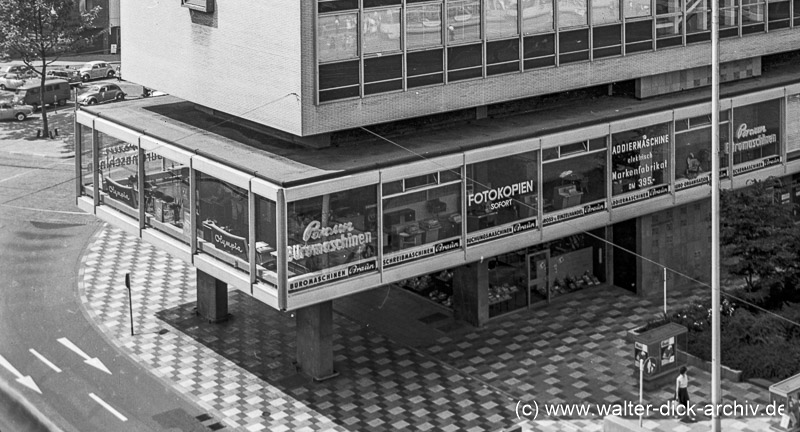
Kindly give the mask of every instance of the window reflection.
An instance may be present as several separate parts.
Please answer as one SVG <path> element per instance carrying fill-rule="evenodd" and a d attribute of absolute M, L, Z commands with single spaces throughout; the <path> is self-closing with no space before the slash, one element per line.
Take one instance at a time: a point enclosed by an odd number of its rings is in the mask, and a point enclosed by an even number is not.
<path fill-rule="evenodd" d="M 480 40 L 480 23 L 481 19 L 480 12 L 480 0 L 464 0 L 462 1 L 450 1 L 447 5 L 447 28 L 448 40 L 452 42 L 471 41 Z"/>
<path fill-rule="evenodd" d="M 98 168 L 101 186 L 100 203 L 116 209 L 138 220 L 138 196 L 137 178 L 138 174 L 138 145 L 128 143 L 98 131 L 97 137 L 99 141 L 99 155 Z"/>
<path fill-rule="evenodd" d="M 553 0 L 522 0 L 522 8 L 523 30 L 525 34 L 551 32 L 554 30 L 553 17 Z"/>
<path fill-rule="evenodd" d="M 606 199 L 606 186 L 607 182 L 605 137 L 590 141 L 593 146 L 589 146 L 589 141 L 566 145 L 553 149 L 558 151 L 558 158 L 553 157 L 543 164 L 543 209 L 545 214 L 562 210 Z"/>
<path fill-rule="evenodd" d="M 318 17 L 318 36 L 317 43 L 319 60 L 323 62 L 354 58 L 358 56 L 357 47 L 357 35 L 358 22 L 356 13 L 341 14 L 322 16 Z"/>
<path fill-rule="evenodd" d="M 365 54 L 398 51 L 400 48 L 400 31 L 401 27 L 400 12 L 400 8 L 391 8 L 393 9 L 373 10 L 365 11 L 362 15 L 362 36 L 363 50 Z"/>
<path fill-rule="evenodd" d="M 406 17 L 407 26 L 406 33 L 406 46 L 411 49 L 413 48 L 437 46 L 442 45 L 442 8 L 441 4 L 428 4 L 419 6 L 407 6 Z"/>
<path fill-rule="evenodd" d="M 86 125 L 78 124 L 80 136 L 81 173 L 81 195 L 88 195 L 91 197 L 93 194 L 93 185 L 94 181 L 93 170 L 93 163 L 92 150 L 93 146 L 92 137 L 92 128 Z"/>
<path fill-rule="evenodd" d="M 277 286 L 276 249 L 277 242 L 276 217 L 276 204 L 274 201 L 260 197 L 256 197 L 255 219 L 255 235 L 256 243 L 255 247 L 257 276 L 259 280 L 267 282 L 273 285 Z"/>
<path fill-rule="evenodd" d="M 486 35 L 487 39 L 495 39 L 505 37 L 514 36 L 518 34 L 517 27 L 517 4 L 516 0 L 487 0 L 485 3 L 485 11 Z"/>
<path fill-rule="evenodd" d="M 596 0 L 592 2 L 592 20 L 593 24 L 604 24 L 618 22 L 620 21 L 619 0 Z"/>
<path fill-rule="evenodd" d="M 559 28 L 563 28 L 587 25 L 587 5 L 586 0 L 558 0 Z"/>
<path fill-rule="evenodd" d="M 246 190 L 198 171 L 196 177 L 197 198 L 198 250 L 211 255 L 242 271 L 249 272 L 248 245 L 249 226 L 248 207 L 248 194 Z"/>
<path fill-rule="evenodd" d="M 144 186 L 146 225 L 188 243 L 190 236 L 189 168 L 173 161 L 163 158 L 152 152 L 147 152 L 145 156 L 145 179 Z"/>

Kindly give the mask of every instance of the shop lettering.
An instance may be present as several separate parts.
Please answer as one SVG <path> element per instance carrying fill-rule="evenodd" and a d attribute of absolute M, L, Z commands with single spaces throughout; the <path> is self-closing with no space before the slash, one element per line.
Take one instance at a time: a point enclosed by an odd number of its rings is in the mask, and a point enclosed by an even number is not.
<path fill-rule="evenodd" d="M 130 155 L 122 157 L 107 157 L 104 159 L 99 160 L 98 165 L 99 169 L 102 170 L 115 167 L 119 167 L 138 163 L 138 154 L 134 155 Z M 163 159 L 163 157 L 152 152 L 145 154 L 145 161 L 154 161 Z M 91 166 L 86 170 L 93 170 Z"/>
<path fill-rule="evenodd" d="M 289 291 L 294 291 L 298 289 L 311 287 L 311 286 L 320 284 L 324 282 L 340 279 L 348 276 L 348 272 L 346 268 L 332 272 L 319 274 L 317 275 L 299 280 L 290 281 Z"/>
<path fill-rule="evenodd" d="M 615 198 L 612 201 L 612 206 L 619 206 L 646 199 L 665 194 L 669 193 L 670 189 L 669 185 L 662 185 L 644 191 L 621 197 Z"/>
<path fill-rule="evenodd" d="M 224 250 L 230 251 L 234 251 L 242 255 L 244 252 L 240 244 L 233 242 L 226 238 L 220 233 L 214 233 L 214 239 L 215 245 L 219 245 Z"/>
<path fill-rule="evenodd" d="M 676 182 L 675 186 L 676 190 L 680 190 L 699 185 L 704 184 L 710 183 L 710 174 L 705 175 L 697 177 L 696 178 L 679 182 Z"/>
<path fill-rule="evenodd" d="M 645 164 L 639 167 L 635 168 L 627 168 L 623 170 L 617 171 L 612 172 L 612 180 L 619 180 L 630 177 L 637 176 L 647 175 L 652 172 L 655 171 L 666 169 L 669 161 L 663 161 L 661 162 L 655 162 L 651 164 Z"/>
<path fill-rule="evenodd" d="M 372 243 L 371 231 L 354 235 L 349 233 L 345 234 L 341 234 L 339 238 L 318 243 L 299 245 L 288 245 L 287 256 L 288 261 L 297 260 L 328 253 L 358 247 L 362 245 Z"/>
<path fill-rule="evenodd" d="M 496 238 L 511 234 L 513 233 L 513 227 L 505 227 L 503 228 L 495 229 L 473 236 L 467 238 L 467 244 L 468 246 L 476 244 Z"/>
<path fill-rule="evenodd" d="M 345 234 L 354 230 L 352 222 L 348 222 L 340 224 L 337 224 L 331 227 L 321 227 L 321 223 L 318 221 L 311 221 L 303 232 L 303 241 L 306 242 L 310 240 L 317 240 L 321 238 L 339 234 Z"/>
<path fill-rule="evenodd" d="M 348 267 L 347 272 L 349 276 L 352 276 L 367 272 L 376 270 L 377 266 L 375 261 L 371 261 L 366 263 L 358 264 Z"/>
<path fill-rule="evenodd" d="M 778 156 L 772 156 L 761 160 L 738 166 L 734 167 L 734 175 L 736 175 L 755 170 L 768 166 L 780 163 L 782 157 Z"/>
<path fill-rule="evenodd" d="M 527 222 L 522 223 L 518 223 L 513 226 L 513 232 L 516 233 L 534 229 L 537 227 L 537 223 L 536 219 L 534 219 Z"/>
<path fill-rule="evenodd" d="M 135 144 L 126 143 L 125 144 L 107 147 L 101 149 L 107 154 L 113 154 L 122 153 L 130 151 L 136 151 L 139 149 Z"/>
<path fill-rule="evenodd" d="M 107 190 L 108 194 L 113 198 L 122 201 L 131 206 L 133 202 L 132 195 L 132 188 L 128 187 L 122 186 L 110 180 L 106 180 Z"/>
<path fill-rule="evenodd" d="M 628 142 L 616 145 L 612 147 L 612 154 L 616 155 L 617 154 L 640 150 L 659 145 L 668 144 L 669 142 L 669 134 L 649 138 L 645 135 L 637 140 L 633 140 Z"/>
<path fill-rule="evenodd" d="M 434 247 L 428 247 L 423 248 L 402 253 L 395 256 L 384 259 L 383 263 L 385 267 L 402 263 L 403 262 L 418 258 L 425 257 L 423 256 L 433 255 L 435 251 Z"/>
<path fill-rule="evenodd" d="M 461 243 L 460 240 L 454 240 L 444 243 L 440 243 L 435 245 L 435 253 L 437 254 L 460 248 Z"/>
<path fill-rule="evenodd" d="M 604 211 L 606 208 L 606 201 L 588 204 L 580 208 L 565 212 L 546 216 L 543 221 L 543 225 L 549 225 L 575 218 L 591 214 L 600 211 Z"/>
<path fill-rule="evenodd" d="M 472 206 L 474 204 L 483 204 L 487 202 L 492 202 L 499 199 L 504 199 L 511 198 L 516 195 L 535 192 L 535 184 L 534 180 L 529 180 L 510 185 L 508 185 L 476 193 L 472 193 L 468 195 L 468 206 Z"/>
<path fill-rule="evenodd" d="M 775 143 L 778 141 L 776 134 L 766 135 L 767 130 L 766 126 L 762 125 L 752 128 L 748 128 L 746 123 L 741 123 L 737 130 L 736 136 L 737 140 L 746 139 L 745 141 L 739 141 L 734 143 L 734 152 L 749 150 Z"/>

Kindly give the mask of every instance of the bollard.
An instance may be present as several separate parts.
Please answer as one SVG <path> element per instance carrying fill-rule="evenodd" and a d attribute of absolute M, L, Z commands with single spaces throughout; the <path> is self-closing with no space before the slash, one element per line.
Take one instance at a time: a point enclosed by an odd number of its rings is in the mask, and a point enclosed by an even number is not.
<path fill-rule="evenodd" d="M 54 139 L 55 137 L 53 131 L 50 131 L 49 134 L 50 139 Z"/>
<path fill-rule="evenodd" d="M 42 133 L 41 129 L 37 129 L 37 133 L 36 136 L 37 138 L 41 138 L 41 133 Z"/>
<path fill-rule="evenodd" d="M 55 136 L 59 136 L 58 128 L 55 128 L 54 131 Z"/>

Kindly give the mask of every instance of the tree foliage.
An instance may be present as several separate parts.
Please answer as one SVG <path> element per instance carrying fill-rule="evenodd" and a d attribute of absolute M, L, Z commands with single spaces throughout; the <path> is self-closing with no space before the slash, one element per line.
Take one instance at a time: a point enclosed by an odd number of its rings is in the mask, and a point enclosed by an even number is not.
<path fill-rule="evenodd" d="M 41 99 L 39 105 L 42 109 L 43 127 L 46 135 L 48 132 L 46 110 L 46 104 L 55 102 L 43 100 L 47 67 L 64 54 L 73 51 L 81 45 L 90 42 L 84 35 L 86 31 L 92 24 L 100 8 L 80 12 L 75 0 L 0 0 L 0 32 L 3 36 L 0 40 L 0 49 L 13 57 L 21 58 L 25 64 L 35 70 L 40 79 Z"/>

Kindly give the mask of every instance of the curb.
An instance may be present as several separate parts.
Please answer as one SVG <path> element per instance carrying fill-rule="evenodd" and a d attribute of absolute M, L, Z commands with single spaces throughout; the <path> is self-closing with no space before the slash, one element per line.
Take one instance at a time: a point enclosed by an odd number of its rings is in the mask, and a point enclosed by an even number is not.
<path fill-rule="evenodd" d="M 5 153 L 19 155 L 31 156 L 43 158 L 56 159 L 69 159 L 75 157 L 74 153 L 60 155 L 44 153 L 29 152 L 19 151 L 9 151 Z"/>
<path fill-rule="evenodd" d="M 0 412 L 5 417 L 20 422 L 26 426 L 25 430 L 49 432 L 73 432 L 74 428 L 64 429 L 57 425 L 29 401 L 5 379 L 0 376 Z M 54 413 L 50 417 L 61 417 Z"/>

